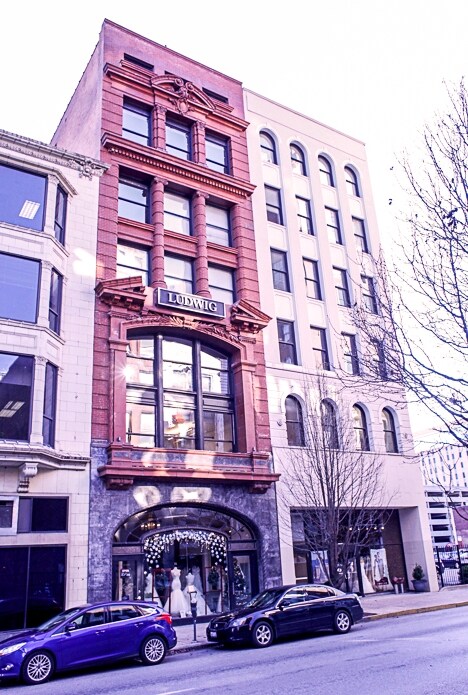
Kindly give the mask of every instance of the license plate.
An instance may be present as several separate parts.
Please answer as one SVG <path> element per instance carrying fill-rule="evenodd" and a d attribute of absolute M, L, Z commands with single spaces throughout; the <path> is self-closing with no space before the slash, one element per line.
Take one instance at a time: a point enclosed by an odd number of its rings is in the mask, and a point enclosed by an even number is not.
<path fill-rule="evenodd" d="M 213 630 L 210 630 L 209 633 L 211 638 L 212 638 L 216 639 L 217 637 L 217 632 Z"/>

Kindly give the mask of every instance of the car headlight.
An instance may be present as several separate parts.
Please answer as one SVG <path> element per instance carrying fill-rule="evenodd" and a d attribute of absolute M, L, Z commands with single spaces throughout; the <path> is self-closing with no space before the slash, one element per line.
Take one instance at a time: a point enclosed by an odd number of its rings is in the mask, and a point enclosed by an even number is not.
<path fill-rule="evenodd" d="M 247 623 L 250 619 L 249 617 L 242 617 L 244 618 L 240 618 L 234 619 L 231 623 L 231 627 L 239 627 Z"/>
<path fill-rule="evenodd" d="M 26 642 L 21 642 L 16 644 L 0 649 L 0 657 L 5 656 L 14 652 L 20 649 L 25 645 L 26 645 Z"/>

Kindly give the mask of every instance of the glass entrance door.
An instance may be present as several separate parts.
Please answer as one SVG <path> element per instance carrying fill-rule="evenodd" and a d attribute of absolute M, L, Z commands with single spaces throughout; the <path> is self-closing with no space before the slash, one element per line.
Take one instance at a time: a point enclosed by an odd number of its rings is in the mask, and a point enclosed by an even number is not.
<path fill-rule="evenodd" d="M 231 609 L 239 608 L 245 605 L 254 596 L 258 593 L 258 579 L 256 551 L 243 551 L 241 552 L 228 552 L 228 559 L 229 588 Z"/>

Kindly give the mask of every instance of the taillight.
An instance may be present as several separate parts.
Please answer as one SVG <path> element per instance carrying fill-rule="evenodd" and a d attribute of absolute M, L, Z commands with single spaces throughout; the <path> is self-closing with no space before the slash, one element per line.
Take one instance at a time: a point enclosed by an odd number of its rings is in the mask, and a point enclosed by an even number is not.
<path fill-rule="evenodd" d="M 155 621 L 162 621 L 166 622 L 170 625 L 172 625 L 172 618 L 170 614 L 166 613 L 162 613 L 155 616 Z"/>

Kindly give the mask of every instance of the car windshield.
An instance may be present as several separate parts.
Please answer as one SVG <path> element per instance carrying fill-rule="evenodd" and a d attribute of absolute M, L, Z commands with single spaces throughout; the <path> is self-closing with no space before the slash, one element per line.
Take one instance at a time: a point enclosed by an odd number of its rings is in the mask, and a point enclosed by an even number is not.
<path fill-rule="evenodd" d="M 276 602 L 284 593 L 284 589 L 270 589 L 262 592 L 256 596 L 249 602 L 245 606 L 245 608 L 261 608 L 269 605 Z"/>
<path fill-rule="evenodd" d="M 82 609 L 79 607 L 77 608 L 71 608 L 66 610 L 43 623 L 38 627 L 38 631 L 45 631 L 55 627 L 67 619 L 78 613 Z"/>

